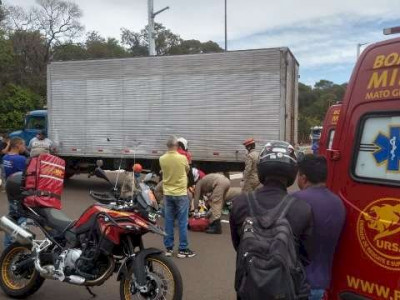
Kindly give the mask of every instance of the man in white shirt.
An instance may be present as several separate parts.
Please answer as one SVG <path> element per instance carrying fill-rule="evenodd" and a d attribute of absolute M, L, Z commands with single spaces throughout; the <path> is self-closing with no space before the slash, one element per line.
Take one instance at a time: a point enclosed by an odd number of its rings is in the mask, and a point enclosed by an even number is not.
<path fill-rule="evenodd" d="M 31 153 L 31 157 L 35 156 L 35 152 L 36 153 L 40 152 L 41 153 L 45 152 L 50 153 L 50 151 L 53 151 L 53 142 L 48 138 L 46 136 L 44 131 L 39 131 L 37 135 L 29 142 L 28 148 Z"/>

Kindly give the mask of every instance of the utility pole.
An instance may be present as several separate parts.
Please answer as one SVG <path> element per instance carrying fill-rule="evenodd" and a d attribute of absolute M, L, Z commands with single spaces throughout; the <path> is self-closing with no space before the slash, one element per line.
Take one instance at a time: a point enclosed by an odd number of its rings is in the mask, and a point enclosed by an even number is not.
<path fill-rule="evenodd" d="M 228 49 L 227 40 L 227 0 L 225 0 L 225 48 L 224 48 L 226 53 L 227 49 L 228 51 L 227 47 Z"/>
<path fill-rule="evenodd" d="M 154 12 L 154 0 L 148 0 L 148 34 L 149 42 L 148 40 L 149 46 L 149 55 L 151 56 L 155 56 L 156 54 L 155 44 L 154 31 L 154 20 L 157 15 L 170 8 L 168 6 L 156 12 Z"/>

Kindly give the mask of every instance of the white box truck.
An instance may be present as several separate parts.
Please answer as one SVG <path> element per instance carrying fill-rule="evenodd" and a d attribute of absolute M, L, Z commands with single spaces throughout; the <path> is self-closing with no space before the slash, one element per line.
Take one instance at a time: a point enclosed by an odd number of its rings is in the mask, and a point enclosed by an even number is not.
<path fill-rule="evenodd" d="M 242 141 L 253 136 L 260 148 L 267 140 L 284 140 L 297 144 L 298 96 L 298 63 L 288 47 L 207 54 L 73 61 L 51 62 L 48 66 L 48 108 L 47 119 L 48 135 L 58 146 L 58 154 L 67 160 L 69 175 L 95 164 L 96 159 L 102 159 L 108 169 L 116 169 L 123 157 L 123 167 L 127 168 L 136 160 L 148 168 L 156 168 L 158 159 L 166 150 L 165 141 L 171 135 L 187 138 L 195 165 L 207 171 L 237 171 L 242 169 L 245 151 Z"/>

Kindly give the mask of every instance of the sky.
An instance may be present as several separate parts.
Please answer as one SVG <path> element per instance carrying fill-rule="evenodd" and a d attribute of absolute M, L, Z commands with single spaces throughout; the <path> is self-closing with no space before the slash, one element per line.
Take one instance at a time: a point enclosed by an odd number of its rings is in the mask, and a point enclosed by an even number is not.
<path fill-rule="evenodd" d="M 237 50 L 276 47 L 290 47 L 300 64 L 300 81 L 311 85 L 323 78 L 339 84 L 348 82 L 356 60 L 357 43 L 372 43 L 392 37 L 383 36 L 382 30 L 387 27 L 400 26 L 400 0 L 276 0 L 227 0 L 228 28 L 228 50 Z M 156 20 L 185 39 L 212 40 L 224 47 L 224 0 L 154 0 L 155 11 L 169 5 L 170 9 L 157 16 Z M 147 24 L 147 0 L 74 0 L 83 10 L 82 22 L 86 31 L 94 30 L 106 37 L 120 37 L 120 29 L 124 27 L 138 32 Z M 35 0 L 4 0 L 8 4 L 17 5 L 28 8 L 35 4 Z M 360 48 L 364 50 L 367 45 Z"/>

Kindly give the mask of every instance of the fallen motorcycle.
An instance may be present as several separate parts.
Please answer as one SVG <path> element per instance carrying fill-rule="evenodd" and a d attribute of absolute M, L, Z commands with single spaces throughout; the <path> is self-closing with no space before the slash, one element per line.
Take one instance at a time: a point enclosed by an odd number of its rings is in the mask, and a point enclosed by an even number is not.
<path fill-rule="evenodd" d="M 100 286 L 115 273 L 120 285 L 120 299 L 167 299 L 178 300 L 182 299 L 183 285 L 181 276 L 175 264 L 158 249 L 144 247 L 142 236 L 149 232 L 164 236 L 165 232 L 156 225 L 157 216 L 156 211 L 152 206 L 152 195 L 149 189 L 140 189 L 131 199 L 121 199 L 119 189 L 113 188 L 110 192 L 102 193 L 91 191 L 90 195 L 98 202 L 86 210 L 77 221 L 72 221 L 62 211 L 52 208 L 34 208 L 25 205 L 23 200 L 25 196 L 22 187 L 22 173 L 16 173 L 7 181 L 6 189 L 10 202 L 18 207 L 18 216 L 0 218 L 0 228 L 12 237 L 14 243 L 4 250 L 0 259 L 0 286 L 5 294 L 13 298 L 25 298 L 35 293 L 46 279 L 56 280 L 70 284 L 84 286 L 91 292 L 90 287 Z M 25 225 L 17 225 L 17 220 L 22 217 L 29 219 L 46 237 L 38 241 L 33 233 Z M 104 171 L 99 166 L 95 171 L 95 175 L 111 183 Z"/>

